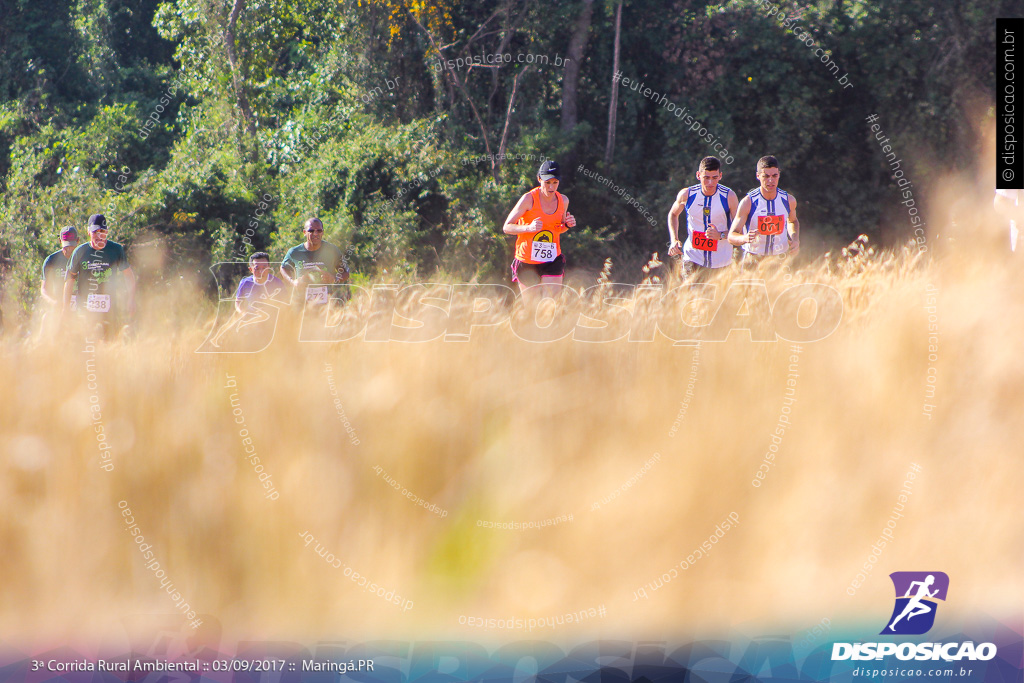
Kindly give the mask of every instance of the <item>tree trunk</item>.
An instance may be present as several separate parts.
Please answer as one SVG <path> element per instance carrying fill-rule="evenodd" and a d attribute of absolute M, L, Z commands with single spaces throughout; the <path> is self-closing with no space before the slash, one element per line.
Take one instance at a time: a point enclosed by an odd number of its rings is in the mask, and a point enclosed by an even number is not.
<path fill-rule="evenodd" d="M 232 83 L 237 105 L 240 111 L 245 129 L 252 136 L 256 135 L 255 119 L 246 93 L 243 79 L 240 73 L 235 48 L 235 30 L 239 16 L 245 7 L 245 0 L 234 0 L 225 32 L 225 43 L 232 76 Z"/>
<path fill-rule="evenodd" d="M 487 129 L 463 81 L 458 75 L 457 71 L 445 68 L 443 72 L 451 79 L 463 94 L 473 113 L 481 132 L 487 155 L 491 160 L 492 174 L 496 182 L 500 181 L 497 164 L 497 160 L 492 152 Z M 412 19 L 425 34 L 434 50 L 441 59 L 443 54 L 430 32 L 415 16 L 411 15 Z"/>
<path fill-rule="evenodd" d="M 578 115 L 577 106 L 579 77 L 582 64 L 584 58 L 593 11 L 593 0 L 583 0 L 583 6 L 574 26 L 568 49 L 567 60 L 563 76 L 561 115 L 561 132 L 566 134 L 571 132 L 578 123 Z"/>
<path fill-rule="evenodd" d="M 504 158 L 506 150 L 511 119 L 520 78 L 526 73 L 530 67 L 529 65 L 521 70 L 514 79 L 512 91 L 509 100 L 502 136 L 500 142 L 497 160 L 493 170 L 494 177 L 496 182 L 500 182 L 500 168 L 501 162 Z"/>
<path fill-rule="evenodd" d="M 619 79 L 617 75 L 619 71 L 620 55 L 620 38 L 621 28 L 622 2 L 619 2 L 616 13 L 612 86 L 609 109 L 609 119 L 606 149 L 604 161 L 606 165 L 610 165 L 612 161 L 614 148 L 617 106 L 617 96 Z"/>
<path fill-rule="evenodd" d="M 511 18 L 516 3 L 513 1 L 508 3 L 504 11 L 506 23 L 506 28 L 502 31 L 503 37 L 498 47 L 493 54 L 503 54 L 513 38 L 531 6 L 531 2 L 525 2 L 518 16 Z M 487 124 L 490 125 L 493 119 L 494 100 L 499 90 L 500 82 L 500 68 L 491 68 L 492 86 L 488 101 L 486 119 Z M 490 20 L 490 17 L 478 30 L 467 43 L 463 53 L 469 57 L 472 43 L 476 36 L 480 34 Z"/>

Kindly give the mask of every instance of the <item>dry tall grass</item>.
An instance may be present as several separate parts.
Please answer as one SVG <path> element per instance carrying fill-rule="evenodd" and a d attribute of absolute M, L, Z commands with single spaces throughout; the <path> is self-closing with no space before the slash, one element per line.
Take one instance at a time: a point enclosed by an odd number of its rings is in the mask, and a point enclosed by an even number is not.
<path fill-rule="evenodd" d="M 1020 272 L 988 260 L 927 264 L 913 251 L 868 253 L 866 247 L 794 273 L 795 281 L 823 282 L 841 291 L 846 313 L 835 335 L 802 346 L 790 426 L 760 488 L 752 486 L 784 404 L 791 344 L 753 343 L 740 332 L 723 343 L 678 346 L 659 336 L 653 343 L 525 343 L 504 327 L 477 329 L 469 342 L 299 344 L 289 329 L 258 354 L 195 354 L 206 333 L 193 292 L 178 291 L 147 305 L 161 314 L 142 325 L 138 340 L 95 345 L 96 394 L 115 469 L 101 470 L 81 341 L 4 341 L 0 358 L 0 473 L 0 638 L 36 643 L 79 642 L 113 637 L 133 615 L 178 612 L 132 542 L 117 503 L 126 500 L 155 556 L 188 604 L 231 638 L 460 637 L 479 640 L 602 634 L 632 637 L 725 628 L 785 630 L 847 615 L 883 621 L 892 605 L 891 571 L 936 569 L 953 577 L 946 614 L 1000 613 L 1021 602 L 1024 529 L 1019 511 L 1021 484 L 1019 421 L 1024 408 L 1024 364 L 1016 340 L 1024 336 L 1024 289 Z M 890 543 L 853 597 L 847 591 L 889 518 L 912 462 L 922 468 Z M 460 618 L 548 617 L 604 606 L 607 615 L 555 628 L 487 630 L 460 623 Z M 708 554 L 655 590 L 650 585 L 698 548 L 731 512 L 740 518 Z M 926 399 L 929 350 L 926 287 L 938 287 L 935 400 Z M 317 549 L 415 605 L 406 611 L 364 590 L 318 554 Z M 270 501 L 245 455 L 235 407 L 280 498 Z M 539 529 L 503 530 L 481 527 L 479 521 L 536 522 L 571 514 L 573 519 Z M 401 494 L 401 487 L 446 511 L 444 518 Z M 691 399 L 685 392 L 696 352 L 698 368 Z M 653 464 L 632 486 L 622 488 L 650 460 Z M 776 294 L 785 284 L 779 275 L 768 286 Z M 351 430 L 340 417 L 333 385 Z"/>

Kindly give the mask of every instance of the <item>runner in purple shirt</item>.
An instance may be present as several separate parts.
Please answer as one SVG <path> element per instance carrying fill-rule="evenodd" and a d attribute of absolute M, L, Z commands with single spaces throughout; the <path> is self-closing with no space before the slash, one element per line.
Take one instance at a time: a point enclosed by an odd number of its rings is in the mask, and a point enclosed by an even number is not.
<path fill-rule="evenodd" d="M 262 301 L 275 301 L 287 304 L 287 294 L 284 283 L 271 273 L 268 253 L 256 251 L 249 259 L 249 268 L 251 275 L 242 279 L 235 293 L 235 311 L 229 320 L 210 340 L 213 346 L 218 347 L 228 332 L 234 330 L 236 334 L 247 335 L 258 329 L 260 323 L 270 319 L 270 315 L 259 307 L 254 307 L 255 303 Z"/>
<path fill-rule="evenodd" d="M 271 299 L 283 302 L 287 302 L 284 283 L 271 273 L 268 254 L 264 252 L 256 252 L 249 258 L 249 269 L 252 274 L 242 279 L 236 291 L 235 298 L 235 306 L 237 311 L 250 317 L 256 315 L 252 310 L 253 301 Z"/>

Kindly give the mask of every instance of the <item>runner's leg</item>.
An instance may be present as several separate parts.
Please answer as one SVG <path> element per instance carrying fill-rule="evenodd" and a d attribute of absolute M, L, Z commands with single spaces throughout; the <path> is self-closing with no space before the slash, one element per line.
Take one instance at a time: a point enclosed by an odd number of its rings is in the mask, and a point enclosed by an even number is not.
<path fill-rule="evenodd" d="M 518 283 L 524 304 L 529 304 L 533 302 L 532 300 L 540 298 L 539 289 L 534 286 L 541 283 L 541 279 L 536 271 L 536 267 L 517 260 L 513 262 L 513 281 Z"/>
<path fill-rule="evenodd" d="M 540 289 L 540 294 L 542 298 L 547 298 L 556 299 L 560 290 L 560 286 L 564 280 L 562 275 L 553 276 L 551 275 L 543 275 L 540 279 L 542 286 Z"/>

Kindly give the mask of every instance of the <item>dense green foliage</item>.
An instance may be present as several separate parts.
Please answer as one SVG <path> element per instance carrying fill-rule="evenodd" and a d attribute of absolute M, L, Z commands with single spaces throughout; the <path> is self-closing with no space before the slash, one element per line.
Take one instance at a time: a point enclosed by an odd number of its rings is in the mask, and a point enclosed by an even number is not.
<path fill-rule="evenodd" d="M 593 1 L 576 89 L 578 121 L 567 127 L 562 111 L 566 70 L 553 62 L 566 59 L 585 2 L 539 3 L 529 0 L 471 3 L 400 0 L 0 0 L 0 255 L 14 260 L 8 291 L 25 308 L 35 295 L 40 260 L 57 246 L 57 228 L 103 211 L 113 228 L 110 236 L 142 255 L 141 284 L 149 286 L 266 248 L 279 259 L 309 215 L 322 216 L 330 239 L 347 251 L 357 274 L 501 278 L 511 251 L 499 225 L 520 194 L 531 187 L 541 155 L 563 161 L 563 187 L 581 224 L 565 241 L 572 265 L 596 268 L 608 257 L 631 264 L 665 247 L 664 217 L 678 189 L 690 183 L 699 158 L 715 151 L 660 103 L 620 86 L 613 160 L 604 164 L 614 52 L 616 2 Z M 979 114 L 994 100 L 994 17 L 1014 14 L 1012 3 L 908 0 L 818 2 L 804 9 L 786 0 L 779 10 L 798 20 L 787 27 L 768 14 L 768 3 L 742 0 L 707 5 L 691 0 L 629 0 L 623 6 L 620 69 L 695 115 L 734 156 L 722 181 L 742 193 L 754 186 L 754 162 L 765 153 L 782 161 L 784 186 L 799 198 L 806 245 L 832 244 L 866 232 L 876 236 L 896 193 L 864 117 L 877 112 L 917 187 L 925 189 L 944 167 L 969 169 L 977 162 Z M 580 165 L 614 180 L 651 211 L 656 228 L 617 194 L 575 169 Z M 507 52 L 513 62 L 446 71 L 439 67 L 437 47 L 447 60 Z M 853 87 L 844 87 L 798 35 L 826 49 Z M 493 164 L 480 156 L 499 153 L 504 138 L 506 154 L 538 157 Z M 550 62 L 527 67 L 515 58 L 530 54 Z"/>

